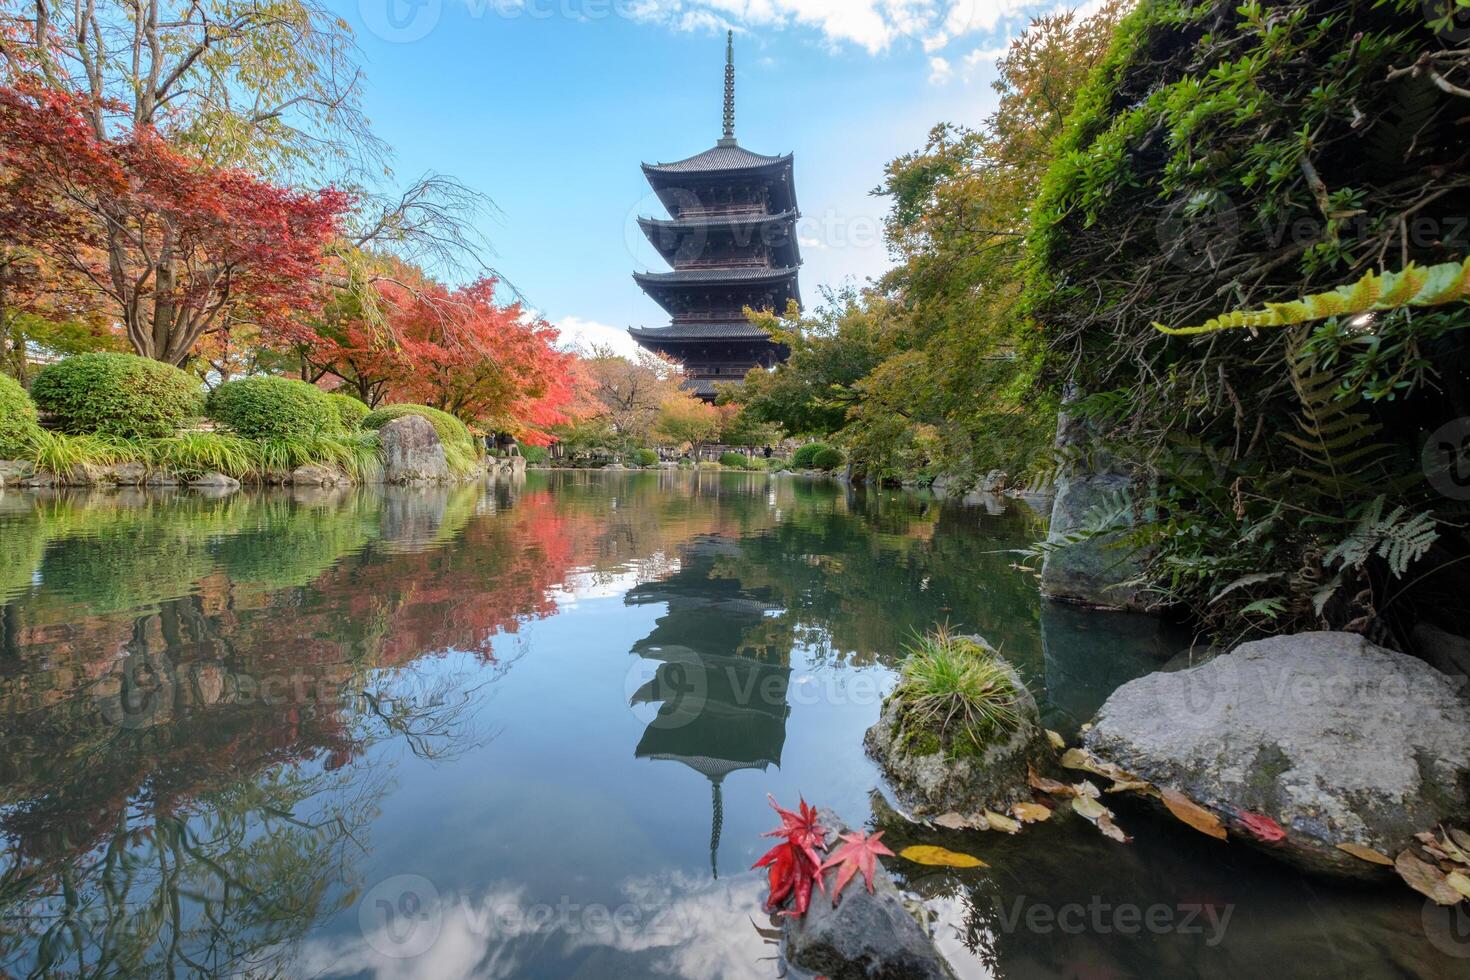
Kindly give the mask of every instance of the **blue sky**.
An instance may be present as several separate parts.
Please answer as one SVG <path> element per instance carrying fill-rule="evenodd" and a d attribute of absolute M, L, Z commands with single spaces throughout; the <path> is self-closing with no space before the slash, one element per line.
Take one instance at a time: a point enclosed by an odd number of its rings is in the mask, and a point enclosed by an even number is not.
<path fill-rule="evenodd" d="M 664 268 L 636 231 L 637 214 L 662 214 L 639 170 L 639 162 L 677 160 L 709 148 L 720 135 L 725 28 L 736 29 L 737 134 L 743 146 L 762 153 L 794 152 L 802 213 L 803 293 L 810 304 L 824 287 L 879 275 L 890 263 L 880 235 L 885 202 L 870 196 L 888 159 L 920 146 L 937 121 L 979 122 L 993 104 L 993 59 L 1030 16 L 1055 6 L 994 0 L 332 0 L 359 37 L 367 74 L 365 107 L 377 132 L 395 148 L 395 172 L 402 182 L 429 171 L 451 174 L 493 198 L 502 213 L 483 229 L 496 248 L 495 265 L 570 342 L 624 342 L 626 326 L 664 323 L 664 313 L 636 288 L 631 272 Z"/>

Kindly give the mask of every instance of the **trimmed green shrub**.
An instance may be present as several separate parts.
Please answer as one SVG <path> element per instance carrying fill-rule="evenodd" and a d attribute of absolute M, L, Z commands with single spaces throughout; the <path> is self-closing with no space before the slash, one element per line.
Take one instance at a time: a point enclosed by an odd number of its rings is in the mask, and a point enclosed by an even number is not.
<path fill-rule="evenodd" d="M 23 457 L 28 451 L 36 434 L 40 431 L 35 408 L 26 392 L 18 382 L 8 376 L 0 375 L 0 458 L 11 459 Z"/>
<path fill-rule="evenodd" d="M 196 380 L 184 371 L 158 361 L 129 354 L 111 353 L 87 353 L 64 359 L 43 369 L 32 384 L 31 397 L 38 408 L 56 416 L 63 431 L 72 434 L 99 434 L 127 438 L 166 438 L 201 414 L 203 407 L 202 389 Z"/>
<path fill-rule="evenodd" d="M 256 376 L 226 383 L 211 393 L 206 401 L 206 411 L 210 418 L 229 427 L 241 437 L 255 440 L 294 438 L 334 432 L 339 428 L 335 408 L 325 392 L 303 381 L 273 376 Z"/>
<path fill-rule="evenodd" d="M 353 432 L 361 429 L 363 420 L 371 413 L 371 408 L 355 397 L 338 392 L 333 392 L 326 395 L 336 413 L 342 432 Z"/>
<path fill-rule="evenodd" d="M 828 471 L 835 470 L 844 465 L 846 457 L 838 450 L 831 447 L 824 447 L 813 456 L 812 467 L 816 469 Z"/>
<path fill-rule="evenodd" d="M 541 446 L 523 445 L 521 448 L 521 453 L 529 465 L 540 465 L 546 463 L 550 457 L 550 449 Z"/>
<path fill-rule="evenodd" d="M 749 468 L 749 460 L 744 454 L 733 452 L 726 452 L 721 454 L 719 461 L 720 465 L 727 468 L 744 469 Z"/>
<path fill-rule="evenodd" d="M 429 420 L 446 446 L 450 444 L 473 447 L 476 441 L 467 426 L 457 418 L 443 411 L 422 405 L 399 404 L 384 407 L 371 412 L 362 422 L 363 429 L 378 430 L 389 422 L 408 415 L 417 415 Z"/>
<path fill-rule="evenodd" d="M 659 460 L 658 454 L 653 450 L 645 448 L 641 448 L 633 451 L 631 455 L 631 460 L 636 466 L 647 467 L 658 465 Z"/>
<path fill-rule="evenodd" d="M 791 467 L 798 470 L 815 468 L 814 460 L 817 454 L 830 448 L 826 443 L 814 442 L 803 445 L 797 449 L 791 459 Z"/>

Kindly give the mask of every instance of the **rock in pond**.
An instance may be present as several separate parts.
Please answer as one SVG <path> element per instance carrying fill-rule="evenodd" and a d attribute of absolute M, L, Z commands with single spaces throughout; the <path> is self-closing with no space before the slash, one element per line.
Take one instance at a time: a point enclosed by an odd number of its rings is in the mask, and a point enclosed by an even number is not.
<path fill-rule="evenodd" d="M 783 918 L 783 953 L 790 968 L 787 976 L 828 978 L 832 980 L 953 980 L 954 974 L 928 934 L 908 910 L 888 871 L 879 862 L 873 875 L 874 893 L 869 893 L 860 874 L 847 884 L 834 908 L 831 896 L 837 870 L 825 873 L 826 893 L 814 892 L 806 916 Z M 849 832 L 830 811 L 822 811 L 822 824 L 829 828 L 826 858 L 840 845 L 839 834 Z"/>
<path fill-rule="evenodd" d="M 397 485 L 422 482 L 448 482 L 451 477 L 442 444 L 431 423 L 418 415 L 406 415 L 383 426 L 379 432 L 381 450 L 384 460 L 384 481 Z"/>
<path fill-rule="evenodd" d="M 334 487 L 351 481 L 346 475 L 332 467 L 314 464 L 306 464 L 295 469 L 290 476 L 290 482 L 292 486 L 321 488 L 326 487 Z"/>
<path fill-rule="evenodd" d="M 885 701 L 879 721 L 866 732 L 864 742 L 868 752 L 882 767 L 899 802 L 915 817 L 931 817 L 953 812 L 968 816 L 981 814 L 985 811 L 1006 812 L 1013 804 L 1033 800 L 1027 780 L 1029 764 L 1042 768 L 1054 755 L 1039 720 L 1038 706 L 1014 667 L 997 655 L 980 637 L 962 637 L 955 640 L 972 640 L 989 651 L 1008 671 L 1015 690 L 1019 722 L 1012 731 L 994 736 L 978 751 L 970 745 L 955 746 L 953 738 L 910 724 L 902 697 L 895 693 Z"/>
<path fill-rule="evenodd" d="M 17 484 L 33 475 L 35 471 L 34 465 L 28 461 L 12 460 L 0 460 L 0 487 Z"/>
<path fill-rule="evenodd" d="M 241 485 L 239 481 L 227 475 L 216 472 L 202 474 L 189 480 L 188 485 L 192 488 L 196 489 L 220 491 L 231 491 L 238 490 Z"/>
<path fill-rule="evenodd" d="M 1172 673 L 1157 673 L 1129 682 L 1109 697 L 1084 741 L 1094 755 L 1162 788 L 1174 789 L 1217 814 L 1237 841 L 1258 845 L 1272 855 L 1308 871 L 1348 877 L 1374 877 L 1383 869 L 1341 851 L 1337 844 L 1363 845 L 1391 858 L 1407 848 L 1415 833 L 1470 816 L 1470 704 L 1458 694 L 1455 682 L 1418 659 L 1384 649 L 1355 634 L 1319 632 L 1278 637 L 1245 644 L 1202 665 Z M 1281 841 L 1263 841 L 1244 824 L 1245 815 L 1268 816 L 1286 832 Z"/>

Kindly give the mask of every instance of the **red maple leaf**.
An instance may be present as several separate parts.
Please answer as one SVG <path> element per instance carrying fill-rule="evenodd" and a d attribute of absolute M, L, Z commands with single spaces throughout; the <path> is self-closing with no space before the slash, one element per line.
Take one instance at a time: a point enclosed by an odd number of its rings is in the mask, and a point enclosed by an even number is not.
<path fill-rule="evenodd" d="M 762 836 L 784 838 L 760 859 L 752 868 L 768 868 L 769 891 L 766 902 L 766 911 L 773 911 L 790 896 L 793 900 L 793 908 L 780 914 L 802 916 L 808 910 L 813 883 L 821 890 L 820 855 L 816 849 L 825 845 L 826 828 L 819 824 L 817 810 L 801 800 L 797 811 L 785 810 L 769 795 L 769 802 L 781 817 L 782 826 Z"/>
<path fill-rule="evenodd" d="M 1275 842 L 1283 840 L 1287 836 L 1285 830 L 1273 819 L 1267 816 L 1242 810 L 1236 812 L 1243 826 L 1259 839 L 1266 842 Z"/>
<path fill-rule="evenodd" d="M 831 897 L 835 906 L 842 890 L 858 871 L 862 871 L 867 889 L 870 893 L 874 892 L 873 878 L 876 868 L 876 857 L 881 856 L 893 856 L 893 852 L 880 842 L 883 831 L 870 835 L 862 831 L 840 835 L 845 844 L 835 850 L 829 859 L 821 867 L 822 872 L 835 866 L 839 868 L 836 883 Z"/>
<path fill-rule="evenodd" d="M 814 868 L 822 864 L 818 849 L 825 845 L 827 829 L 818 823 L 818 810 L 800 799 L 797 813 L 784 809 L 768 793 L 768 801 L 781 817 L 782 827 L 762 835 L 769 837 L 783 837 L 802 852 Z"/>

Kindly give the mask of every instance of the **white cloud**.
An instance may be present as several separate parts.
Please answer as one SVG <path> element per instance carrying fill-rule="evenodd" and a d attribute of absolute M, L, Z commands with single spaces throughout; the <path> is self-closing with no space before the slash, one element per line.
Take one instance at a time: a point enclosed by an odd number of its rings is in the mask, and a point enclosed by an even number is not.
<path fill-rule="evenodd" d="M 928 82 L 932 85 L 943 85 L 948 83 L 953 79 L 954 73 L 952 65 L 946 58 L 939 56 L 933 56 L 929 60 L 930 73 Z"/>
<path fill-rule="evenodd" d="M 830 45 L 853 45 L 877 54 L 907 40 L 919 43 L 928 54 L 939 51 L 958 38 L 973 34 L 994 34 L 1004 21 L 1028 10 L 1040 11 L 1055 4 L 1028 0 L 635 0 L 627 10 L 636 19 L 663 24 L 675 30 L 724 30 L 727 26 L 745 29 L 775 29 L 801 27 L 818 31 Z"/>
<path fill-rule="evenodd" d="M 594 346 L 611 347 L 616 353 L 631 356 L 640 349 L 625 329 L 574 316 L 567 316 L 552 323 L 560 332 L 558 346 L 564 349 L 587 350 Z"/>

